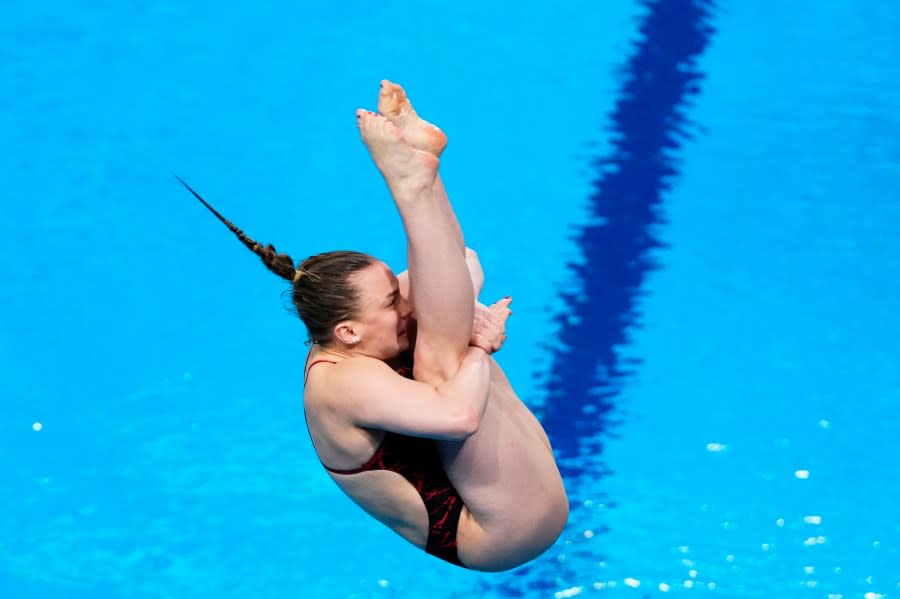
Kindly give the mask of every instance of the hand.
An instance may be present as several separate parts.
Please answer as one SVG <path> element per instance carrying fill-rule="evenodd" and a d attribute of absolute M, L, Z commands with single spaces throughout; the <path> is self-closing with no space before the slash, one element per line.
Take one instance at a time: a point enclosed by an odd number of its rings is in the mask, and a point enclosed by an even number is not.
<path fill-rule="evenodd" d="M 507 297 L 488 307 L 476 302 L 472 334 L 470 345 L 478 347 L 489 353 L 497 352 L 506 340 L 505 327 L 506 322 L 512 312 L 509 308 L 512 299 Z"/>

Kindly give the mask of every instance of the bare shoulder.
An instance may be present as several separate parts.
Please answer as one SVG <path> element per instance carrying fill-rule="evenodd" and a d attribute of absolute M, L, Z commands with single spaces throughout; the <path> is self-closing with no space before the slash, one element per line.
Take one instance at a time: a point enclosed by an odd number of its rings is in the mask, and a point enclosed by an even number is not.
<path fill-rule="evenodd" d="M 322 366 L 313 374 L 314 378 L 307 375 L 307 393 L 314 402 L 332 404 L 346 397 L 346 391 L 360 385 L 365 386 L 384 377 L 399 376 L 384 361 L 364 356 L 357 356 L 326 366 Z"/>
<path fill-rule="evenodd" d="M 360 413 L 361 403 L 365 409 L 365 404 L 378 403 L 381 397 L 386 398 L 402 390 L 408 380 L 396 372 L 386 363 L 380 360 L 363 356 L 358 356 L 324 367 L 319 367 L 320 371 L 314 374 L 314 378 L 309 380 L 305 396 L 306 405 L 312 409 L 343 413 L 351 421 Z"/>

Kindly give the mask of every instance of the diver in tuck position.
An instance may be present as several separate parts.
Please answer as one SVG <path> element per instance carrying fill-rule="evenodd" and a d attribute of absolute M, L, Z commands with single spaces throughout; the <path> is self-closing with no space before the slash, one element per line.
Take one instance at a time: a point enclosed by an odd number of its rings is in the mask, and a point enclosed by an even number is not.
<path fill-rule="evenodd" d="M 311 256 L 295 266 L 291 257 L 254 242 L 205 203 L 273 272 L 292 282 L 292 300 L 313 344 L 304 371 L 304 410 L 315 451 L 337 485 L 363 509 L 413 544 L 450 563 L 475 570 L 500 571 L 516 567 L 540 555 L 556 541 L 568 518 L 568 500 L 548 439 L 539 422 L 516 395 L 507 377 L 491 355 L 504 342 L 509 297 L 488 308 L 475 302 L 484 280 L 476 254 L 464 246 L 462 233 L 438 173 L 439 157 L 447 142 L 444 132 L 418 117 L 399 84 L 382 81 L 377 113 L 357 110 L 359 133 L 389 188 L 406 230 L 409 271 L 396 275 L 380 260 L 358 252 L 338 251 Z"/>

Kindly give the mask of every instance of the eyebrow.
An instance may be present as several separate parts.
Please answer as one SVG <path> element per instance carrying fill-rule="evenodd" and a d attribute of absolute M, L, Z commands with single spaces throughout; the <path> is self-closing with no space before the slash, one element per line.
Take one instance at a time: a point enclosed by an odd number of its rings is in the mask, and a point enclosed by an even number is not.
<path fill-rule="evenodd" d="M 390 301 L 394 301 L 392 300 L 400 293 L 399 287 L 393 291 L 386 296 L 386 299 Z"/>

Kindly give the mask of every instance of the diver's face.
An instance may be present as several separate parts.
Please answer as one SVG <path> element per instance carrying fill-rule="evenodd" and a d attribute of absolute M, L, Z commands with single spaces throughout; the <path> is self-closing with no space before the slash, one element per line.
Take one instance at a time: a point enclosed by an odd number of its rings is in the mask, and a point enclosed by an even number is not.
<path fill-rule="evenodd" d="M 410 306 L 406 299 L 401 296 L 397 278 L 391 270 L 382 262 L 376 262 L 354 275 L 354 282 L 360 294 L 360 307 L 356 319 L 359 341 L 353 350 L 383 360 L 390 359 L 409 348 L 409 342 L 407 330 L 410 314 Z"/>

